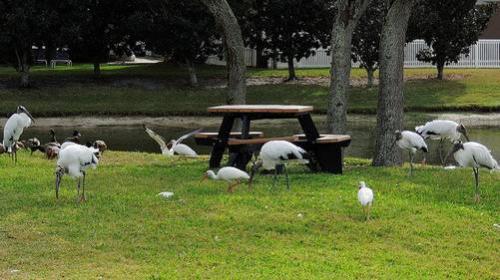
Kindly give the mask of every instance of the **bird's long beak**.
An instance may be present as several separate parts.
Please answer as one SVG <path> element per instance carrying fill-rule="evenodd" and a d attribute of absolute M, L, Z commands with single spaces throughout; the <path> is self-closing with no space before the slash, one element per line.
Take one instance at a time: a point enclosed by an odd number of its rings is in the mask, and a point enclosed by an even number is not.
<path fill-rule="evenodd" d="M 204 180 L 208 179 L 208 175 L 206 174 L 205 173 L 200 181 L 201 182 L 206 181 Z"/>
<path fill-rule="evenodd" d="M 254 163 L 251 169 L 250 180 L 249 178 L 248 185 L 250 186 L 252 185 L 254 176 L 255 176 L 255 173 L 259 170 L 262 165 L 262 162 L 254 162 Z"/>
<path fill-rule="evenodd" d="M 466 130 L 463 134 L 465 138 L 467 141 L 468 142 L 470 142 L 467 131 Z"/>
<path fill-rule="evenodd" d="M 56 172 L 55 188 L 56 192 L 56 199 L 58 199 L 59 187 L 60 189 L 61 176 L 59 172 Z"/>
<path fill-rule="evenodd" d="M 33 117 L 29 111 L 25 109 L 24 111 L 32 121 L 34 124 L 35 121 Z"/>

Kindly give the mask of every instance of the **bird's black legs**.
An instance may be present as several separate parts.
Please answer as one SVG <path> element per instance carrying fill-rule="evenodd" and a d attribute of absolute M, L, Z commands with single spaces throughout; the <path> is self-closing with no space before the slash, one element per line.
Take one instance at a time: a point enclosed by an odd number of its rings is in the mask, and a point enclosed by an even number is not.
<path fill-rule="evenodd" d="M 286 183 L 288 191 L 290 189 L 289 180 L 288 171 L 285 163 L 283 166 L 285 173 Z"/>
<path fill-rule="evenodd" d="M 82 196 L 80 200 L 81 201 L 86 201 L 85 192 L 85 182 L 86 174 L 85 172 L 81 172 L 83 173 L 83 181 L 82 192 Z"/>
<path fill-rule="evenodd" d="M 409 155 L 410 167 L 409 172 L 409 176 L 412 176 L 413 168 L 413 154 L 410 150 Z"/>
<path fill-rule="evenodd" d="M 440 139 L 439 145 L 438 150 L 439 148 L 439 152 L 440 160 L 443 166 L 445 165 L 444 159 L 443 156 L 443 139 Z"/>
<path fill-rule="evenodd" d="M 278 169 L 279 165 L 276 165 L 275 168 L 274 176 L 273 177 L 273 181 L 272 188 L 274 188 L 275 187 L 278 180 Z"/>
<path fill-rule="evenodd" d="M 82 178 L 78 177 L 77 186 L 77 200 L 79 203 L 80 199 L 80 191 L 81 179 Z"/>
<path fill-rule="evenodd" d="M 474 174 L 475 178 L 475 191 L 474 200 L 477 204 L 480 200 L 479 183 L 479 168 L 477 168 L 473 167 Z"/>

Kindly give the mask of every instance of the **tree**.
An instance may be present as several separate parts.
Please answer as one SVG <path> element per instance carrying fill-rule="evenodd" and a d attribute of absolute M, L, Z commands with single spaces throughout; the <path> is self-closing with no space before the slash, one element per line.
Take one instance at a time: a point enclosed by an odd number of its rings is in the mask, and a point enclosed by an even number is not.
<path fill-rule="evenodd" d="M 355 30 L 354 31 L 352 41 L 352 60 L 361 64 L 359 65 L 367 71 L 367 83 L 369 87 L 373 86 L 373 82 L 374 72 L 378 69 L 380 40 L 383 21 L 383 18 L 386 12 L 384 6 L 384 0 L 372 0 L 365 13 L 360 19 Z"/>
<path fill-rule="evenodd" d="M 332 57 L 331 72 L 330 95 L 327 118 L 330 129 L 333 133 L 343 134 L 346 130 L 347 122 L 347 92 L 349 87 L 351 67 L 351 47 L 352 35 L 358 21 L 365 11 L 368 5 L 371 0 L 338 0 L 335 3 L 335 14 L 333 26 L 331 30 L 331 49 Z"/>
<path fill-rule="evenodd" d="M 453 62 L 458 62 L 460 55 L 469 53 L 470 46 L 477 42 L 480 35 L 485 28 L 490 18 L 495 10 L 495 4 L 476 6 L 476 0 L 446 0 L 440 1 L 424 0 L 417 5 L 412 13 L 408 33 L 413 39 L 424 39 L 429 48 L 421 50 L 417 55 L 417 59 L 422 61 L 429 62 L 436 66 L 438 72 L 437 78 L 443 80 L 443 74 L 444 66 Z"/>
<path fill-rule="evenodd" d="M 241 30 L 237 20 L 231 8 L 226 0 L 200 0 L 206 6 L 214 18 L 216 23 L 222 31 L 224 46 L 226 57 L 228 73 L 228 89 L 227 104 L 246 104 L 246 68 L 244 52 L 245 50 Z"/>
<path fill-rule="evenodd" d="M 329 1 L 312 0 L 282 0 L 276 1 L 266 0 L 262 0 L 258 2 L 259 9 L 257 15 L 252 18 L 253 21 L 261 21 L 260 28 L 254 36 L 258 42 L 262 42 L 264 48 L 269 50 L 268 56 L 273 57 L 283 62 L 288 63 L 288 80 L 297 80 L 295 71 L 294 60 L 299 61 L 310 56 L 315 54 L 315 49 L 321 47 L 321 40 L 330 28 L 329 11 Z"/>
<path fill-rule="evenodd" d="M 418 0 L 386 0 L 387 13 L 384 18 L 384 22 L 382 28 L 382 35 L 380 45 L 380 77 L 379 92 L 377 112 L 377 121 L 375 145 L 375 152 L 373 162 L 373 166 L 389 166 L 399 164 L 402 162 L 401 154 L 395 144 L 395 130 L 401 130 L 403 126 L 404 109 L 403 90 L 404 82 L 403 78 L 404 56 L 404 48 L 406 41 L 406 34 L 408 23 L 412 8 Z"/>
<path fill-rule="evenodd" d="M 113 46 L 128 39 L 128 31 L 125 27 L 130 17 L 138 7 L 139 1 L 115 0 L 84 0 L 79 2 L 76 14 L 79 15 L 72 20 L 79 22 L 79 27 L 78 38 L 71 43 L 72 54 L 78 59 L 89 60 L 94 63 L 94 73 L 96 76 L 100 75 L 100 64 L 109 60 L 109 53 Z"/>
<path fill-rule="evenodd" d="M 43 6 L 44 1 L 30 0 L 23 1 L 7 0 L 0 0 L 0 34 L 0 56 L 2 61 L 14 67 L 20 75 L 20 83 L 21 87 L 28 87 L 30 84 L 29 71 L 33 62 L 32 51 L 32 46 L 42 38 L 42 32 L 48 28 L 51 17 L 46 17 L 48 11 Z"/>
<path fill-rule="evenodd" d="M 208 56 L 219 53 L 221 48 L 220 40 L 215 31 L 215 23 L 213 19 L 202 4 L 197 1 L 179 0 L 175 1 L 171 0 L 158 0 L 154 1 L 148 1 L 146 9 L 144 13 L 139 13 L 133 17 L 132 22 L 136 22 L 135 26 L 143 28 L 138 32 L 149 48 L 156 53 L 161 54 L 168 58 L 172 61 L 186 66 L 189 74 L 189 81 L 192 86 L 196 86 L 198 81 L 195 69 L 195 64 L 205 62 Z"/>

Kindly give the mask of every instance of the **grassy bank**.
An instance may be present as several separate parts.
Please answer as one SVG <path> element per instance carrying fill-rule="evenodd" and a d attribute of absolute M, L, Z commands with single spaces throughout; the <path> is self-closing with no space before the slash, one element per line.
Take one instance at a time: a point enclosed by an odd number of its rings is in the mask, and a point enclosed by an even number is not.
<path fill-rule="evenodd" d="M 117 65 L 103 67 L 103 77 L 99 79 L 92 79 L 90 65 L 78 65 L 72 68 L 59 67 L 54 70 L 38 67 L 33 71 L 35 87 L 30 89 L 21 89 L 11 86 L 0 88 L 1 105 L 0 114 L 4 115 L 13 111 L 18 104 L 25 104 L 35 116 L 96 115 L 204 115 L 208 106 L 224 104 L 226 91 L 221 87 L 210 88 L 206 87 L 192 88 L 185 85 L 183 69 L 159 65 L 135 65 L 127 66 Z M 428 77 L 433 75 L 434 69 L 407 69 L 406 76 L 412 79 L 407 81 L 405 87 L 405 107 L 407 111 L 477 111 L 496 112 L 500 111 L 500 69 L 449 69 L 447 73 L 456 78 L 448 80 L 440 81 Z M 329 94 L 324 78 L 328 76 L 328 69 L 302 69 L 298 72 L 301 77 L 323 78 L 323 85 L 313 80 L 311 84 L 277 84 L 248 86 L 248 102 L 255 104 L 295 104 L 314 105 L 318 113 L 326 112 Z M 353 86 L 349 94 L 349 111 L 355 113 L 375 113 L 377 102 L 377 87 Z M 199 72 L 205 85 L 223 85 L 223 67 L 202 67 Z M 249 77 L 259 78 L 282 77 L 286 74 L 285 70 L 264 70 L 250 69 Z M 11 79 L 14 74 L 11 70 L 0 68 L 0 78 Z M 363 79 L 364 71 L 360 69 L 353 69 L 353 79 Z"/>
<path fill-rule="evenodd" d="M 269 192 L 271 177 L 257 177 L 254 192 L 241 185 L 232 196 L 226 193 L 223 182 L 199 182 L 206 165 L 206 159 L 174 162 L 153 154 L 112 152 L 106 153 L 101 166 L 89 173 L 87 180 L 88 203 L 75 204 L 76 190 L 70 178 L 64 178 L 60 201 L 55 200 L 53 186 L 54 163 L 24 152 L 19 157 L 20 161 L 16 167 L 3 155 L 0 160 L 0 279 L 48 278 L 55 279 L 89 279 L 101 277 L 105 279 L 169 279 L 174 278 L 293 279 L 370 278 L 462 278 L 491 279 L 498 278 L 499 230 L 492 225 L 498 222 L 500 173 L 481 172 L 483 200 L 478 206 L 472 202 L 472 175 L 469 169 L 448 171 L 435 167 L 419 167 L 414 178 L 407 178 L 407 168 L 371 168 L 363 161 L 349 159 L 345 175 L 311 174 L 296 166 L 291 172 L 292 190 L 286 191 L 283 187 Z M 373 220 L 364 223 L 361 210 L 356 200 L 356 183 L 364 179 L 376 191 Z M 170 201 L 155 196 L 161 191 L 172 191 L 176 194 Z"/>

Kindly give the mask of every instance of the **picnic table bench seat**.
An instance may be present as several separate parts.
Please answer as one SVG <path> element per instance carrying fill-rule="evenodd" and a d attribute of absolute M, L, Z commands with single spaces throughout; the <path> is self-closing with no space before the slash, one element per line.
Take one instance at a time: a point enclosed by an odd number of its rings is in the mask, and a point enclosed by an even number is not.
<path fill-rule="evenodd" d="M 218 139 L 218 132 L 201 132 L 196 134 L 195 133 L 194 137 L 196 144 L 201 145 L 208 146 L 212 146 Z M 264 136 L 264 133 L 260 131 L 252 131 L 250 132 L 249 133 L 249 138 L 253 139 L 256 138 L 260 138 Z M 239 139 L 243 136 L 241 132 L 231 132 L 230 134 L 230 138 L 233 139 Z"/>

